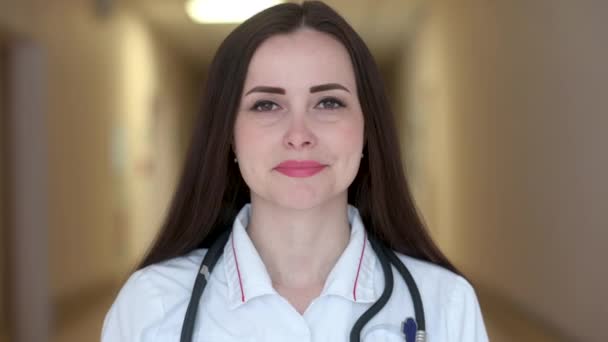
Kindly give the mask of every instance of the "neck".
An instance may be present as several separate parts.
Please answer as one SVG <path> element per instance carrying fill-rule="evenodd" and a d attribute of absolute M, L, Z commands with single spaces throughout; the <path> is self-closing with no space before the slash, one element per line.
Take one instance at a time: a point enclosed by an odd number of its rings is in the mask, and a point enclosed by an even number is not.
<path fill-rule="evenodd" d="M 250 237 L 267 269 L 275 287 L 295 289 L 318 288 L 323 286 L 329 273 L 348 244 L 350 237 L 350 227 L 348 219 L 346 198 L 335 200 L 321 206 L 304 210 L 295 210 L 278 207 L 259 199 L 252 199 L 252 208 L 248 231 Z"/>

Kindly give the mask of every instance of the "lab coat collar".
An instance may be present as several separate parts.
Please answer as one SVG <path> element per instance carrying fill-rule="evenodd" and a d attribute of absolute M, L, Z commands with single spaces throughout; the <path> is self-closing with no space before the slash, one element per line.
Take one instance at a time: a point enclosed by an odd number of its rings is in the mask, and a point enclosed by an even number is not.
<path fill-rule="evenodd" d="M 355 207 L 348 205 L 348 217 L 351 228 L 350 240 L 346 248 L 329 274 L 320 296 L 327 296 L 336 295 L 353 302 L 367 303 L 376 302 L 379 296 L 374 286 L 374 277 L 377 260 L 376 256 L 369 243 L 365 229 L 358 211 Z M 224 249 L 225 271 L 228 288 L 228 300 L 230 307 L 234 309 L 257 297 L 267 295 L 278 295 L 277 291 L 273 288 L 271 279 L 263 262 L 246 231 L 251 212 L 251 207 L 248 203 L 241 209 L 234 222 L 231 235 Z"/>

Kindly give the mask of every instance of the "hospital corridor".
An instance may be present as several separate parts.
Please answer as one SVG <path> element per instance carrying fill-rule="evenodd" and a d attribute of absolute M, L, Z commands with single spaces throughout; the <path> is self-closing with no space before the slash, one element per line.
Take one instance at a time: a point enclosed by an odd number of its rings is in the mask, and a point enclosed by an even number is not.
<path fill-rule="evenodd" d="M 526 0 L 327 0 L 361 35 L 379 66 L 395 117 L 404 169 L 416 206 L 433 240 L 473 285 L 491 342 L 608 342 L 608 265 L 608 42 L 608 1 Z M 0 342 L 70 342 L 99 341 L 104 318 L 122 285 L 142 259 L 163 222 L 182 169 L 200 107 L 203 88 L 215 51 L 226 36 L 242 21 L 262 8 L 237 18 L 239 11 L 256 5 L 254 1 L 143 0 L 0 0 Z M 221 21 L 222 9 L 233 16 Z"/>

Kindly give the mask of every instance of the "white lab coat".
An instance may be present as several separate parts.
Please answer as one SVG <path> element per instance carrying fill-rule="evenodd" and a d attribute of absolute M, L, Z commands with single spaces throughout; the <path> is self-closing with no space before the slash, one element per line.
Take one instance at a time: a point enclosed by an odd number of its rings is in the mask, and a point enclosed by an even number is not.
<path fill-rule="evenodd" d="M 352 325 L 380 296 L 384 288 L 384 276 L 376 256 L 368 241 L 362 221 L 356 208 L 349 206 L 348 213 L 351 229 L 350 242 L 330 273 L 319 297 L 314 300 L 303 314 L 298 313 L 287 301 L 275 291 L 265 267 L 246 231 L 251 206 L 246 204 L 235 220 L 232 233 L 204 291 L 199 308 L 193 338 L 194 342 L 237 342 L 258 341 L 269 342 L 302 341 L 327 342 L 348 341 Z M 181 329 L 195 277 L 206 251 L 198 248 L 187 255 L 149 266 L 134 273 L 125 284 L 106 316 L 102 332 L 102 342 L 179 342 Z M 478 302 L 474 290 L 464 278 L 434 264 L 398 254 L 411 273 L 419 288 L 424 306 L 427 329 L 427 342 L 484 342 L 488 340 Z M 415 317 L 412 302 L 406 284 L 394 269 L 395 287 L 388 303 L 362 330 L 361 342 L 405 341 L 400 331 L 401 324 L 407 317 Z"/>

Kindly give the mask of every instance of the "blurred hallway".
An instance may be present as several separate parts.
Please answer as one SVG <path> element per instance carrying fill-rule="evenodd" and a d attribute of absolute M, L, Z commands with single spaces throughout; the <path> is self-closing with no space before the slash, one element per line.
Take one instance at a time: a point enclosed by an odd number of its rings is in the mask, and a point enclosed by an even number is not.
<path fill-rule="evenodd" d="M 475 285 L 491 341 L 551 342 L 574 341 L 595 342 L 608 341 L 603 322 L 608 315 L 606 251 L 608 240 L 608 153 L 608 99 L 605 88 L 608 81 L 608 46 L 601 35 L 608 30 L 608 3 L 590 0 L 495 1 L 335 0 L 327 2 L 345 16 L 368 43 L 384 75 L 401 134 L 405 166 L 418 206 L 436 242 Z M 56 0 L 51 3 L 35 0 L 0 0 L 0 295 L 0 341 L 22 342 L 36 341 L 69 342 L 98 340 L 103 318 L 121 285 L 145 252 L 160 225 L 179 174 L 199 104 L 199 95 L 209 62 L 219 43 L 235 26 L 231 24 L 199 25 L 188 19 L 181 0 L 147 1 Z"/>

